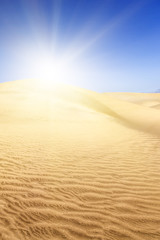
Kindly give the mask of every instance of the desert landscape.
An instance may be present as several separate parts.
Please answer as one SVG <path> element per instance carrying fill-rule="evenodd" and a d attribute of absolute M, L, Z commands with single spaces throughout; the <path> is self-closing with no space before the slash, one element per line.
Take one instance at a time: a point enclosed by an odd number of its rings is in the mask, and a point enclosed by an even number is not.
<path fill-rule="evenodd" d="M 160 234 L 160 113 L 160 93 L 100 93 L 79 88 L 56 83 L 51 85 L 42 84 L 37 80 L 31 79 L 0 83 L 0 198 L 0 240 L 7 240 L 133 240 L 160 240 Z"/>

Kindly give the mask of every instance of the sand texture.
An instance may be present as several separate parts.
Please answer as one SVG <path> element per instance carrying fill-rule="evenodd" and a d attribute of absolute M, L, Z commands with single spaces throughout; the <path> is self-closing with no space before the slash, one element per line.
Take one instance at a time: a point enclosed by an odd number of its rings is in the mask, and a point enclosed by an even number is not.
<path fill-rule="evenodd" d="M 48 88 L 40 84 L 35 80 L 23 80 L 0 84 L 0 240 L 140 240 L 160 240 L 160 94 L 128 93 L 98 93 L 74 87 L 57 84 Z"/>

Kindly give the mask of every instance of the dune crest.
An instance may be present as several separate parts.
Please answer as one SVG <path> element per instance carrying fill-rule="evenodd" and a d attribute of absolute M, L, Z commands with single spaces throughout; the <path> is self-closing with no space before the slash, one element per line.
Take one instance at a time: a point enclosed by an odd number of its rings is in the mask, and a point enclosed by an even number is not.
<path fill-rule="evenodd" d="M 0 130 L 1 134 L 0 145 L 0 239 L 5 240 L 58 240 L 62 239 L 73 240 L 156 240 L 160 239 L 160 177 L 159 173 L 160 169 L 159 161 L 160 157 L 159 139 L 160 131 L 160 113 L 159 109 L 160 94 L 109 93 L 103 94 L 75 87 L 56 84 L 47 88 L 40 85 L 37 80 L 23 80 L 0 84 Z"/>

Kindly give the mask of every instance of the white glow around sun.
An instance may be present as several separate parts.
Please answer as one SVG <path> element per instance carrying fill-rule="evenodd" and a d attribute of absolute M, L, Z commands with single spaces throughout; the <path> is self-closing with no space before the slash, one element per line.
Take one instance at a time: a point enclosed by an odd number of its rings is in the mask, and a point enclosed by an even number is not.
<path fill-rule="evenodd" d="M 53 58 L 49 56 L 43 57 L 42 55 L 39 59 L 35 59 L 35 60 L 30 66 L 30 70 L 31 74 L 37 78 L 42 79 L 44 79 L 45 82 L 43 83 L 47 84 L 51 84 L 57 82 L 64 82 L 69 81 L 69 78 L 72 78 L 75 73 L 73 70 L 74 68 L 72 64 L 67 61 L 63 59 Z"/>
<path fill-rule="evenodd" d="M 20 75 L 25 75 L 26 72 L 26 74 L 25 78 L 32 78 L 39 79 L 39 83 L 42 87 L 47 88 L 54 84 L 58 82 L 68 84 L 73 84 L 75 79 L 77 80 L 80 75 L 83 71 L 81 68 L 80 60 L 79 62 L 72 61 L 69 54 L 56 54 L 47 50 L 47 44 L 36 48 L 31 44 L 29 46 L 28 42 L 25 47 L 25 45 L 21 45 L 16 48 L 16 52 L 17 52 L 15 61 L 15 65 L 14 70 L 20 73 Z M 17 63 L 19 63 L 18 66 L 18 70 L 17 67 Z"/>
<path fill-rule="evenodd" d="M 106 80 L 118 75 L 113 74 L 114 70 L 114 65 L 112 70 L 110 67 L 114 61 L 110 56 L 107 60 L 107 50 L 104 51 L 100 45 L 100 55 L 94 47 L 99 40 L 105 37 L 121 23 L 136 11 L 137 7 L 129 7 L 129 10 L 123 12 L 108 22 L 107 22 L 100 28 L 95 27 L 95 31 L 93 31 L 94 27 L 94 19 L 96 16 L 84 22 L 84 25 L 80 26 L 79 31 L 74 31 L 72 24 L 64 27 L 61 20 L 61 6 L 60 1 L 53 1 L 53 9 L 51 9 L 52 15 L 51 19 L 45 16 L 43 7 L 36 1 L 31 12 L 27 10 L 24 4 L 27 18 L 26 17 L 27 23 L 22 31 L 19 31 L 14 25 L 12 30 L 12 23 L 10 23 L 11 34 L 9 33 L 7 40 L 7 50 L 6 50 L 8 57 L 4 57 L 4 62 L 6 61 L 4 72 L 8 72 L 1 76 L 1 79 L 9 81 L 24 79 L 40 79 L 38 84 L 40 84 L 44 87 L 49 87 L 56 82 L 60 82 L 71 85 L 76 85 L 82 87 L 93 89 L 94 87 L 98 88 L 100 79 L 104 86 L 105 87 L 111 85 L 111 81 Z"/>

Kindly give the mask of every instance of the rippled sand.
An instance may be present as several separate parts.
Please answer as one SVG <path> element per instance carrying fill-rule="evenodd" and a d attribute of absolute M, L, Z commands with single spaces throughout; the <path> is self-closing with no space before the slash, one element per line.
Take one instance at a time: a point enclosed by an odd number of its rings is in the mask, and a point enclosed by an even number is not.
<path fill-rule="evenodd" d="M 35 80 L 24 80 L 0 84 L 0 224 L 0 240 L 7 240 L 118 240 L 160 240 L 160 234 L 160 98 L 160 94 L 126 93 L 98 93 L 78 88 L 61 85 L 57 85 L 46 88 L 39 86 Z"/>

